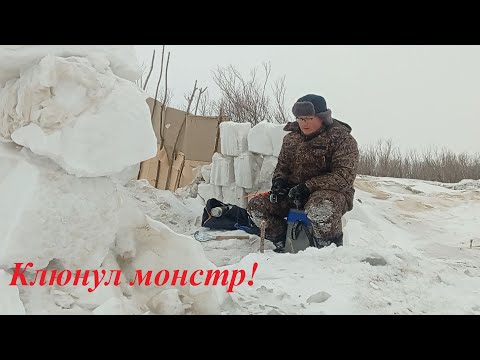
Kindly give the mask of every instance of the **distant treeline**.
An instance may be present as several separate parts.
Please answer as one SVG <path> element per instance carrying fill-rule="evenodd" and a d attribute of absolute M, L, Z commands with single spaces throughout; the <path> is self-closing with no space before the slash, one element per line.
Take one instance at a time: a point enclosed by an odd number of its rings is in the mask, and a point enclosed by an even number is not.
<path fill-rule="evenodd" d="M 360 161 L 358 170 L 358 174 L 382 177 L 406 178 L 423 180 L 436 181 L 447 183 L 455 183 L 465 179 L 480 179 L 480 154 L 470 155 L 464 153 L 456 154 L 447 149 L 431 149 L 418 153 L 415 149 L 402 154 L 398 148 L 394 147 L 391 140 L 381 140 L 375 145 L 360 147 Z"/>

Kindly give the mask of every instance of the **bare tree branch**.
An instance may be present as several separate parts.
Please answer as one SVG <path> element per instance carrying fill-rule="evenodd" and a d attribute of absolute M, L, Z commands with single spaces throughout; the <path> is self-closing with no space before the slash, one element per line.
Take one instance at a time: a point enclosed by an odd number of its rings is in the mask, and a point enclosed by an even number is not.
<path fill-rule="evenodd" d="M 197 85 L 197 80 L 195 80 L 194 88 L 190 96 L 190 97 L 187 98 L 188 104 L 187 103 L 187 107 L 186 111 L 188 115 L 190 112 L 191 105 L 195 96 L 196 91 L 198 90 Z"/>
<path fill-rule="evenodd" d="M 197 115 L 198 105 L 199 107 L 199 102 L 201 98 L 203 93 L 207 90 L 207 86 L 205 89 L 200 88 L 199 91 L 199 95 L 198 95 L 196 104 L 194 114 Z"/>
<path fill-rule="evenodd" d="M 286 91 L 285 80 L 285 76 L 275 81 L 273 88 L 273 92 L 275 100 L 275 107 L 273 115 L 273 118 L 277 123 L 282 124 L 287 123 L 290 119 L 289 113 L 285 107 L 285 95 Z"/>
<path fill-rule="evenodd" d="M 156 105 L 158 97 L 159 88 L 163 73 L 163 67 L 164 57 L 165 45 L 163 45 L 162 49 L 161 68 L 160 74 L 159 77 L 157 84 L 155 95 L 155 100 L 152 112 L 152 120 L 153 120 L 155 112 Z M 159 130 L 159 135 L 161 132 L 161 127 Z M 161 143 L 162 145 L 163 143 L 163 138 Z"/>
<path fill-rule="evenodd" d="M 155 56 L 156 52 L 154 48 L 153 52 L 152 57 L 150 68 L 150 69 L 146 78 L 145 84 L 142 86 L 143 90 L 146 90 L 148 83 L 149 80 L 153 70 L 154 66 Z M 163 68 L 163 65 L 162 66 Z"/>
<path fill-rule="evenodd" d="M 164 119 L 163 117 L 167 99 L 168 93 L 168 71 L 170 56 L 170 52 L 169 52 L 167 57 L 167 61 L 165 69 L 165 82 L 164 97 L 161 105 L 160 122 L 160 131 L 159 131 L 162 142 L 162 146 L 163 145 L 164 139 L 164 132 L 165 130 L 163 124 L 164 126 Z M 163 53 L 162 55 L 162 64 L 163 62 Z"/>

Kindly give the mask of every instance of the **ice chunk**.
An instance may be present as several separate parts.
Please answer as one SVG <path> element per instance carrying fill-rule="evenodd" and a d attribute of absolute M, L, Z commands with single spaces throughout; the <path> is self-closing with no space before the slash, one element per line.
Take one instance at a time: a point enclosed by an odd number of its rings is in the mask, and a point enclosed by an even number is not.
<path fill-rule="evenodd" d="M 248 135 L 251 128 L 251 123 L 239 123 L 228 121 L 220 123 L 220 131 L 221 149 L 221 153 L 226 156 L 237 156 L 242 153 L 248 151 Z"/>
<path fill-rule="evenodd" d="M 47 55 L 39 64 L 25 71 L 20 79 L 8 83 L 0 92 L 0 126 L 1 136 L 29 148 L 35 153 L 49 157 L 69 173 L 81 177 L 111 176 L 154 156 L 157 152 L 156 139 L 150 120 L 150 110 L 145 100 L 147 95 L 129 81 L 118 78 L 108 70 L 100 72 L 86 58 L 74 58 L 64 59 Z"/>

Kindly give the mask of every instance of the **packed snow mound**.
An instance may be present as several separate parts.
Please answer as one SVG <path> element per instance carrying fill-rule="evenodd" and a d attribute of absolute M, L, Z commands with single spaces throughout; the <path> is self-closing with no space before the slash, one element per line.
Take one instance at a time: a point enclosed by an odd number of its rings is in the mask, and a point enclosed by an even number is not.
<path fill-rule="evenodd" d="M 19 150 L 12 144 L 0 144 L 0 198 L 0 227 L 2 236 L 0 238 L 0 268 L 13 268 L 16 262 L 33 263 L 36 268 L 45 268 L 52 259 L 59 259 L 64 266 L 72 269 L 96 267 L 101 264 L 114 240 L 119 225 L 117 215 L 120 204 L 113 181 L 107 178 L 80 178 L 67 174 L 48 159 L 36 156 L 27 149 Z"/>
<path fill-rule="evenodd" d="M 19 296 L 19 289 L 15 286 L 10 286 L 11 279 L 11 275 L 4 271 L 0 269 L 0 315 L 25 315 L 25 309 L 23 304 Z"/>
<path fill-rule="evenodd" d="M 0 91 L 0 126 L 1 136 L 16 143 L 29 148 L 35 153 L 49 157 L 70 174 L 87 177 L 110 176 L 118 173 L 156 155 L 156 139 L 150 120 L 150 112 L 146 99 L 146 94 L 131 82 L 115 76 L 104 61 L 78 57 L 62 58 L 49 55 L 43 58 L 40 63 L 22 72 L 20 78 L 8 81 Z"/>
<path fill-rule="evenodd" d="M 220 314 L 222 306 L 230 297 L 225 288 L 219 285 L 192 286 L 188 281 L 182 286 L 180 278 L 172 285 L 173 275 L 176 270 L 181 274 L 186 270 L 190 276 L 195 270 L 209 271 L 218 269 L 215 265 L 208 260 L 200 243 L 189 236 L 176 233 L 164 224 L 146 216 L 147 225 L 137 229 L 135 234 L 136 244 L 135 256 L 131 259 L 125 258 L 119 263 L 128 281 L 134 281 L 138 270 L 142 270 L 144 275 L 151 270 L 153 278 L 161 270 L 168 272 L 168 280 L 163 286 L 147 286 L 140 284 L 134 287 L 133 300 L 138 304 L 146 304 L 152 312 L 161 308 L 158 297 L 160 293 L 169 289 L 177 289 L 183 296 L 183 309 L 185 314 Z M 163 300 L 175 304 L 182 300 L 171 296 L 165 296 Z"/>
<path fill-rule="evenodd" d="M 142 211 L 146 215 L 154 220 L 161 222 L 177 233 L 184 234 L 193 234 L 200 224 L 203 211 L 203 202 L 198 202 L 199 199 L 189 198 L 183 198 L 167 190 L 163 190 L 157 189 L 149 184 L 147 180 L 134 180 L 127 183 L 125 190 L 131 198 L 135 199 L 136 204 Z"/>
<path fill-rule="evenodd" d="M 28 314 L 135 314 L 175 312 L 185 314 L 219 314 L 225 301 L 230 299 L 224 286 L 194 286 L 182 284 L 179 279 L 176 284 L 171 284 L 172 278 L 163 286 L 134 282 L 138 270 L 155 274 L 162 269 L 167 269 L 173 277 L 174 271 L 215 270 L 216 266 L 208 260 L 200 244 L 190 236 L 178 234 L 167 226 L 144 215 L 152 210 L 141 206 L 145 193 L 137 187 L 126 188 L 107 178 L 79 178 L 66 174 L 48 159 L 42 159 L 31 153 L 29 159 L 25 154 L 29 150 L 23 149 L 19 155 L 13 144 L 1 144 L 3 165 L 10 167 L 10 171 L 1 174 L 0 193 L 2 197 L 0 229 L 8 236 L 0 240 L 1 258 L 0 268 L 10 271 L 0 278 L 4 282 L 0 286 L 10 283 L 15 263 L 24 262 L 22 270 L 28 262 L 34 263 L 24 274 L 28 284 L 37 280 L 37 285 L 24 286 L 18 278 L 15 288 L 11 286 L 7 297 L 0 297 L 0 311 L 10 313 L 23 311 Z M 59 272 L 63 270 L 90 270 L 86 285 L 75 284 L 71 281 L 61 285 L 56 282 L 48 284 L 50 274 L 46 277 L 47 286 L 40 286 L 35 272 L 41 269 Z M 185 199 L 186 205 L 177 207 L 182 202 L 172 197 L 170 207 L 180 215 L 179 225 L 185 221 L 185 210 L 193 207 L 200 199 Z M 98 287 L 94 288 L 96 276 L 92 271 L 98 271 L 100 279 L 102 269 L 106 274 L 104 281 L 111 280 L 111 284 L 104 284 L 102 280 Z M 114 286 L 113 278 L 109 279 L 112 270 L 121 270 L 120 284 Z M 177 296 L 165 291 L 173 288 L 177 289 Z M 21 198 L 15 185 L 23 187 Z M 18 297 L 24 305 L 19 308 Z"/>
<path fill-rule="evenodd" d="M 7 313 L 92 314 L 135 314 L 175 312 L 189 314 L 219 314 L 222 305 L 229 297 L 225 290 L 212 286 L 193 286 L 180 280 L 164 287 L 135 283 L 138 270 L 156 273 L 161 269 L 168 269 L 171 273 L 198 270 L 212 270 L 217 269 L 206 257 L 200 244 L 191 237 L 177 233 L 148 215 L 152 215 L 164 221 L 170 212 L 181 214 L 182 218 L 172 218 L 170 225 L 184 226 L 179 230 L 186 231 L 200 218 L 202 208 L 197 209 L 194 199 L 182 199 L 165 190 L 165 208 L 161 208 L 161 198 L 152 201 L 149 192 L 124 186 L 138 169 L 138 163 L 156 155 L 156 139 L 150 121 L 150 112 L 146 101 L 146 94 L 130 81 L 117 76 L 110 67 L 110 62 L 100 53 L 88 53 L 64 58 L 49 54 L 39 57 L 36 63 L 19 65 L 18 75 L 8 79 L 0 91 L 0 130 L 4 144 L 0 144 L 0 249 L 1 289 L 13 279 L 12 272 L 20 272 L 22 276 L 15 275 L 16 286 L 9 287 L 6 297 L 0 297 L 0 311 Z"/>
<path fill-rule="evenodd" d="M 0 76 L 0 84 L 12 79 L 19 77 L 20 73 L 38 62 L 47 55 L 52 55 L 62 57 L 69 57 L 73 56 L 84 57 L 103 57 L 108 61 L 108 65 L 112 70 L 114 74 L 122 78 L 132 81 L 138 80 L 142 72 L 136 56 L 135 50 L 132 45 L 0 45 L 0 61 L 1 65 Z"/>
<path fill-rule="evenodd" d="M 454 184 L 445 184 L 444 186 L 451 189 L 456 190 L 475 190 L 480 189 L 480 179 L 476 180 L 470 179 L 466 179 Z"/>
<path fill-rule="evenodd" d="M 139 315 L 142 313 L 139 309 L 137 305 L 127 298 L 125 297 L 112 297 L 105 302 L 94 310 L 93 311 L 93 315 Z"/>

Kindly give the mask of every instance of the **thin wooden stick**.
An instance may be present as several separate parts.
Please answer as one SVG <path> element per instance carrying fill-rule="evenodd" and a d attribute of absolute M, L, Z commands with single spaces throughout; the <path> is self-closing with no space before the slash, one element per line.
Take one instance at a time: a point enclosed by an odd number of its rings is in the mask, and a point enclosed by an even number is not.
<path fill-rule="evenodd" d="M 263 220 L 260 227 L 261 231 L 260 249 L 260 253 L 264 254 L 265 244 L 265 234 L 266 222 L 267 221 Z"/>

